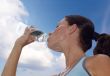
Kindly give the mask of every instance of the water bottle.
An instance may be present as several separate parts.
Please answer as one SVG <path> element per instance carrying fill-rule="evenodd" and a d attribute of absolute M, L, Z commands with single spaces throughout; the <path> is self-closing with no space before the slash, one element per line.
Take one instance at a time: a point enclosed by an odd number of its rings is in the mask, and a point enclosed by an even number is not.
<path fill-rule="evenodd" d="M 48 34 L 45 33 L 39 30 L 37 30 L 33 32 L 30 34 L 36 36 L 36 41 L 41 42 L 46 42 L 48 38 Z"/>

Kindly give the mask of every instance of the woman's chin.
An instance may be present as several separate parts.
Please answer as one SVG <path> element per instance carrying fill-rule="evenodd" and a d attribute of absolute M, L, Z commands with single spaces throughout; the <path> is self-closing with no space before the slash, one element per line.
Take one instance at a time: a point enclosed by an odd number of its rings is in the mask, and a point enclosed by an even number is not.
<path fill-rule="evenodd" d="M 58 52 L 62 52 L 62 51 L 58 49 L 60 48 L 49 46 L 48 44 L 48 48 L 52 49 L 54 51 Z"/>
<path fill-rule="evenodd" d="M 60 48 L 59 46 L 58 48 L 58 44 L 56 45 L 48 42 L 47 44 L 48 48 L 49 48 L 57 52 L 62 52 Z"/>
<path fill-rule="evenodd" d="M 53 48 L 49 48 L 56 52 L 61 52 L 63 51 Z"/>

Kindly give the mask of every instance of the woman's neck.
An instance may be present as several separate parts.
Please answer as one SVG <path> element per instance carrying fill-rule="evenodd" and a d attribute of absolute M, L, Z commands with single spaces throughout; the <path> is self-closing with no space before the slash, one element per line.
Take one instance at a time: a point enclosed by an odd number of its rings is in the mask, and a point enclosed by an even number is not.
<path fill-rule="evenodd" d="M 72 46 L 72 47 L 65 49 L 64 52 L 65 57 L 66 61 L 66 68 L 70 68 L 74 67 L 75 64 L 79 61 L 82 56 L 84 56 L 84 53 L 82 49 L 76 46 Z"/>

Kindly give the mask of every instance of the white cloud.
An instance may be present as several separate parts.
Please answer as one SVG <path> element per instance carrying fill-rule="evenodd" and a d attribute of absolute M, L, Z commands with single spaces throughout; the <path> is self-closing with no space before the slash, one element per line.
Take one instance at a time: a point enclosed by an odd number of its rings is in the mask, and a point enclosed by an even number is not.
<path fill-rule="evenodd" d="M 22 16 L 27 16 L 29 15 L 27 11 L 25 9 L 21 1 L 22 0 L 0 0 L 0 55 L 1 53 L 0 58 L 1 58 L 6 60 L 9 55 L 9 54 L 11 51 L 14 43 L 17 37 L 21 35 L 22 34 L 24 30 L 27 25 L 23 23 Z M 18 76 L 24 76 L 24 74 L 28 76 L 32 75 L 33 76 L 39 75 L 40 76 L 45 76 L 45 74 L 48 75 L 55 73 L 57 73 L 65 67 L 64 64 L 64 57 L 63 53 L 60 57 L 55 57 L 47 47 L 46 48 L 44 43 L 37 43 L 35 42 L 25 47 L 23 50 L 20 58 L 19 67 L 22 70 L 18 70 L 19 71 L 21 72 L 17 72 Z M 25 69 L 25 73 L 24 71 L 20 71 L 23 70 L 23 69 Z M 33 73 L 33 75 L 31 74 L 27 74 L 29 73 Z"/>
<path fill-rule="evenodd" d="M 36 65 L 32 68 L 36 68 L 37 70 L 37 67 L 45 68 L 46 67 L 51 67 L 52 66 L 52 62 L 51 62 L 53 59 L 54 58 L 52 54 L 49 49 L 45 47 L 43 43 L 41 44 L 40 44 L 36 42 L 34 43 L 33 43 L 28 46 L 24 48 L 21 56 L 22 60 L 21 58 L 21 63 L 26 64 L 26 63 L 30 63 L 32 65 Z"/>
<path fill-rule="evenodd" d="M 1 31 L 0 36 L 1 37 L 0 44 L 1 45 L 0 48 L 1 51 L 0 52 L 2 53 L 2 57 L 5 56 L 3 57 L 8 56 L 3 54 L 7 54 L 5 53 L 10 49 L 11 49 L 10 43 L 12 43 L 15 39 L 16 33 L 15 33 L 17 25 L 20 23 L 24 24 L 21 22 L 21 16 L 23 16 L 27 15 L 27 12 L 23 9 L 25 8 L 20 8 L 23 7 L 22 3 L 20 1 L 16 0 L 0 0 L 0 33 Z"/>
<path fill-rule="evenodd" d="M 15 32 L 18 26 L 18 25 L 22 25 L 23 27 L 26 26 L 25 24 L 21 22 L 21 18 L 22 16 L 26 16 L 27 14 L 28 13 L 24 10 L 25 9 L 20 7 L 23 7 L 22 3 L 18 0 L 0 0 L 0 33 L 1 31 L 0 35 L 1 39 L 0 40 L 0 46 L 1 44 L 0 49 L 2 51 L 0 51 L 2 54 L 2 58 L 4 55 L 4 58 L 7 56 L 9 48 L 10 50 L 12 46 L 13 45 L 9 45 L 11 44 L 15 41 L 16 37 L 17 37 L 16 32 Z"/>

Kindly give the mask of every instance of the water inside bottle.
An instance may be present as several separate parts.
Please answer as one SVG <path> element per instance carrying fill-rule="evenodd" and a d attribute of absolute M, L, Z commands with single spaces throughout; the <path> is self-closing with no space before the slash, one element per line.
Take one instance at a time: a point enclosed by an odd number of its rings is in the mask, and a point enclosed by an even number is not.
<path fill-rule="evenodd" d="M 48 34 L 45 33 L 39 30 L 35 31 L 31 33 L 32 35 L 36 36 L 36 41 L 41 42 L 46 42 L 48 38 Z"/>

